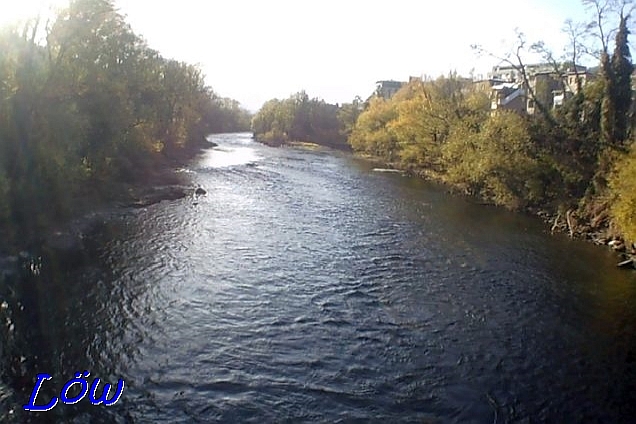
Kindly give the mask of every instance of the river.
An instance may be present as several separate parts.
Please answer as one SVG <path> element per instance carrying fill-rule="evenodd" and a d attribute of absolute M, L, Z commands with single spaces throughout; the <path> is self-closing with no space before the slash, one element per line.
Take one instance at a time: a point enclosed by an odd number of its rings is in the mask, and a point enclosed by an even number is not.
<path fill-rule="evenodd" d="M 342 153 L 308 148 L 272 148 L 254 143 L 248 133 L 212 136 L 218 147 L 208 150 L 184 172 L 208 194 L 113 213 L 87 265 L 68 270 L 39 258 L 32 259 L 28 278 L 9 291 L 18 301 L 3 304 L 4 313 L 16 326 L 3 332 L 3 372 L 17 366 L 28 372 L 21 392 L 13 381 L 0 384 L 1 416 L 8 421 L 181 423 L 192 422 L 385 422 L 443 423 L 630 422 L 636 414 L 636 274 L 616 269 L 616 256 L 607 250 L 546 232 L 545 225 L 533 218 L 448 195 L 442 187 L 395 173 L 377 172 L 371 164 Z M 23 410 L 38 372 L 52 373 L 56 379 L 44 384 L 38 403 L 46 403 L 74 373 L 85 370 L 115 384 L 120 377 L 127 383 L 124 394 L 115 406 L 59 405 L 50 412 L 30 413 Z"/>

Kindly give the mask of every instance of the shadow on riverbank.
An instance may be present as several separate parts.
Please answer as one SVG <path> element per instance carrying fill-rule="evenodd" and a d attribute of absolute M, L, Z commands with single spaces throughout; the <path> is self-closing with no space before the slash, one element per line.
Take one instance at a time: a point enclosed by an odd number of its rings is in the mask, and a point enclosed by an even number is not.
<path fill-rule="evenodd" d="M 33 210 L 34 219 L 25 225 L 13 224 L 1 230 L 2 236 L 0 243 L 0 273 L 3 269 L 3 264 L 16 263 L 18 255 L 41 251 L 59 258 L 69 264 L 80 263 L 85 256 L 84 251 L 91 242 L 93 235 L 101 231 L 113 214 L 123 209 L 147 207 L 165 200 L 175 200 L 194 195 L 197 189 L 186 173 L 178 172 L 180 168 L 190 162 L 205 149 L 217 146 L 206 139 L 194 147 L 184 149 L 156 163 L 128 180 L 121 179 L 93 184 L 71 199 L 68 211 L 64 216 L 54 216 L 45 210 Z"/>

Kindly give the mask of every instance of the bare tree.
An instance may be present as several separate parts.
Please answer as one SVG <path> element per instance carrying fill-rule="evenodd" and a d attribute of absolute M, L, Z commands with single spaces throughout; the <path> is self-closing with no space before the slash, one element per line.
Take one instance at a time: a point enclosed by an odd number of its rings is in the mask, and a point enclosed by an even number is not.
<path fill-rule="evenodd" d="M 618 29 L 622 17 L 629 17 L 636 9 L 636 2 L 633 0 L 582 0 L 582 4 L 592 15 L 592 20 L 583 26 L 576 26 L 576 33 L 577 37 L 591 39 L 595 41 L 591 43 L 580 43 L 577 50 L 579 54 L 584 53 L 596 58 L 600 61 L 601 69 L 605 77 L 609 77 L 611 72 L 609 59 L 611 42 L 614 38 Z"/>
<path fill-rule="evenodd" d="M 587 24 L 587 33 L 593 38 L 600 43 L 600 50 L 587 47 L 586 52 L 602 60 L 602 55 L 609 53 L 609 47 L 612 36 L 616 29 L 609 26 L 608 17 L 617 6 L 617 0 L 581 0 L 586 9 L 590 10 L 593 15 L 593 20 Z"/>
<path fill-rule="evenodd" d="M 531 99 L 539 110 L 549 123 L 556 124 L 549 107 L 542 102 L 538 97 L 534 88 L 530 82 L 530 76 L 523 58 L 524 53 L 528 52 L 526 48 L 527 42 L 525 35 L 517 29 L 516 31 L 516 41 L 514 47 L 506 54 L 502 56 L 487 50 L 480 45 L 471 45 L 471 48 L 480 55 L 487 55 L 495 59 L 512 67 L 521 77 L 523 85 L 527 93 L 527 98 Z"/>
<path fill-rule="evenodd" d="M 579 23 L 575 23 L 569 18 L 565 23 L 563 30 L 568 36 L 570 57 L 575 75 L 576 79 L 577 94 L 582 91 L 582 80 L 579 73 L 577 65 L 584 51 L 583 41 L 586 33 L 586 25 Z"/>

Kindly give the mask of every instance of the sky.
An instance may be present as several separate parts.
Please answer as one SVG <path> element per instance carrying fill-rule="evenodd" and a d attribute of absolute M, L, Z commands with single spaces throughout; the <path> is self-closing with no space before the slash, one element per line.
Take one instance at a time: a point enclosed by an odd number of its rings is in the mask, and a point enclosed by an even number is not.
<path fill-rule="evenodd" d="M 470 46 L 477 43 L 499 56 L 510 52 L 515 40 L 515 29 L 522 31 L 529 41 L 543 40 L 557 53 L 561 53 L 568 38 L 561 31 L 567 18 L 582 22 L 587 16 L 579 0 L 517 0 L 513 1 L 467 0 L 200 0 L 114 0 L 119 12 L 125 16 L 135 32 L 145 38 L 151 48 L 158 50 L 163 56 L 198 65 L 206 76 L 206 81 L 219 95 L 236 99 L 246 108 L 256 112 L 265 101 L 274 98 L 285 98 L 301 90 L 332 103 L 349 102 L 357 95 L 365 99 L 372 93 L 378 80 L 408 80 L 409 76 L 437 76 L 455 71 L 464 76 L 484 74 L 499 61 L 491 57 L 476 55 Z M 60 5 L 68 4 L 68 0 L 0 0 L 0 23 L 33 15 L 38 10 L 48 10 L 51 2 Z"/>

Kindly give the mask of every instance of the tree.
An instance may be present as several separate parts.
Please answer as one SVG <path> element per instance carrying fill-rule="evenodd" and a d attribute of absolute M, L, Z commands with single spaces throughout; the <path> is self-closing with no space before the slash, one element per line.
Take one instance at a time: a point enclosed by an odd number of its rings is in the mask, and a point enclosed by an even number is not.
<path fill-rule="evenodd" d="M 619 29 L 616 35 L 615 46 L 611 61 L 611 68 L 614 81 L 612 87 L 614 91 L 613 97 L 615 102 L 614 111 L 614 139 L 620 143 L 627 139 L 630 119 L 629 114 L 632 102 L 632 90 L 631 79 L 634 68 L 632 64 L 628 41 L 629 31 L 627 27 L 627 20 L 630 16 L 623 16 L 621 12 Z"/>
<path fill-rule="evenodd" d="M 607 0 L 583 0 L 583 4 L 593 13 L 593 20 L 588 26 L 589 35 L 600 44 L 598 49 L 587 47 L 587 53 L 599 58 L 601 79 L 604 89 L 604 95 L 601 102 L 601 115 L 600 120 L 601 140 L 604 146 L 612 148 L 620 147 L 626 136 L 627 125 L 623 107 L 625 93 L 631 93 L 631 85 L 625 85 L 625 76 L 618 77 L 614 71 L 618 70 L 622 73 L 628 70 L 626 65 L 630 62 L 630 55 L 627 40 L 628 33 L 627 26 L 627 20 L 629 13 L 625 14 L 625 10 L 632 6 L 632 0 L 615 1 Z M 610 56 L 610 41 L 615 33 L 616 45 L 614 54 Z M 619 22 L 615 28 L 616 21 Z"/>
<path fill-rule="evenodd" d="M 310 99 L 305 91 L 301 91 L 284 100 L 273 99 L 265 103 L 252 120 L 252 128 L 258 140 L 271 144 L 279 144 L 291 141 L 307 141 L 337 148 L 346 148 L 343 124 L 338 118 L 341 109 L 336 105 L 329 104 L 318 98 Z"/>
<path fill-rule="evenodd" d="M 425 167 L 433 171 L 441 172 L 443 167 L 440 162 L 441 148 L 447 140 L 452 128 L 458 120 L 464 119 L 469 111 L 465 105 L 465 96 L 466 82 L 453 73 L 446 77 L 441 77 L 434 81 L 413 81 L 395 95 L 394 99 L 398 113 L 397 118 L 389 124 L 395 135 L 400 147 L 400 156 L 402 161 L 412 166 Z"/>
<path fill-rule="evenodd" d="M 346 103 L 341 106 L 338 114 L 338 118 L 343 128 L 343 136 L 348 137 L 352 132 L 356 122 L 361 113 L 364 111 L 365 105 L 363 100 L 358 96 L 356 96 L 351 103 Z"/>
<path fill-rule="evenodd" d="M 284 100 L 273 99 L 266 102 L 254 117 L 252 121 L 252 129 L 258 139 L 267 143 L 274 143 L 278 144 L 288 141 L 288 136 L 293 120 L 293 112 Z"/>
<path fill-rule="evenodd" d="M 610 209 L 613 222 L 624 235 L 632 241 L 636 241 L 636 149 L 633 145 L 629 152 L 625 154 L 616 162 L 613 175 L 612 173 L 609 183 L 613 200 Z"/>
<path fill-rule="evenodd" d="M 444 147 L 443 154 L 448 166 L 447 180 L 463 188 L 470 194 L 476 194 L 487 200 L 511 209 L 518 209 L 537 202 L 543 195 L 540 164 L 525 120 L 516 113 L 505 111 L 490 117 L 478 127 L 467 125 L 465 120 L 455 127 L 449 141 Z"/>
<path fill-rule="evenodd" d="M 210 122 L 216 110 L 225 108 L 211 89 L 205 85 L 203 76 L 197 67 L 163 58 L 135 34 L 110 0 L 74 0 L 46 28 L 46 38 L 40 42 L 35 39 L 40 27 L 37 19 L 21 29 L 0 30 L 0 175 L 0 236 L 21 231 L 24 239 L 36 236 L 48 221 L 71 213 L 74 207 L 73 200 L 90 196 L 97 198 L 113 195 L 121 185 L 145 179 L 170 160 L 184 158 L 200 146 L 203 138 L 212 128 Z M 232 103 L 228 110 L 237 110 Z"/>
<path fill-rule="evenodd" d="M 224 133 L 249 131 L 252 117 L 250 112 L 242 107 L 240 103 L 234 99 L 217 97 L 216 95 L 212 94 L 215 99 L 207 104 L 207 109 L 203 116 L 206 132 Z"/>
<path fill-rule="evenodd" d="M 354 151 L 386 159 L 390 161 L 397 158 L 397 140 L 393 131 L 389 125 L 397 116 L 397 111 L 393 100 L 387 100 L 377 96 L 370 99 L 368 106 L 365 111 L 361 113 L 355 125 L 349 138 L 349 143 Z"/>
<path fill-rule="evenodd" d="M 526 89 L 527 97 L 533 101 L 541 115 L 551 125 L 558 125 L 551 114 L 551 105 L 546 103 L 545 99 L 538 96 L 535 89 L 531 83 L 529 74 L 524 59 L 524 53 L 527 53 L 527 41 L 525 36 L 521 31 L 516 31 L 516 43 L 512 50 L 503 56 L 498 55 L 488 51 L 479 45 L 474 45 L 470 46 L 480 55 L 485 54 L 511 66 L 521 77 L 524 89 Z M 530 46 L 530 50 L 536 51 L 540 43 L 535 43 Z"/>

